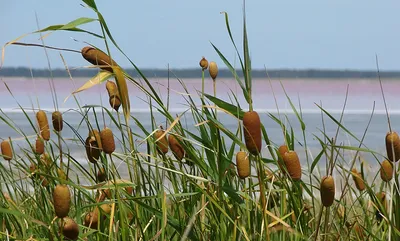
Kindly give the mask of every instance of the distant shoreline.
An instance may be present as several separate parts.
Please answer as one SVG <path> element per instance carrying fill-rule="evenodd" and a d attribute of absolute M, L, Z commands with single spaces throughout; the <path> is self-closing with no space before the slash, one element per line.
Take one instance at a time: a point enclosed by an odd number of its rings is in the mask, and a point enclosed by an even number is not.
<path fill-rule="evenodd" d="M 377 79 L 378 75 L 376 70 L 336 70 L 314 69 L 282 69 L 268 70 L 268 75 L 265 70 L 257 69 L 252 71 L 252 78 L 259 79 L 332 79 Z M 64 69 L 53 69 L 51 73 L 48 69 L 31 69 L 24 67 L 3 67 L 0 71 L 0 77 L 27 77 L 46 78 L 50 77 L 59 78 L 68 78 L 69 76 L 68 72 Z M 148 78 L 187 78 L 201 78 L 201 68 L 192 68 L 190 69 L 169 69 L 169 73 L 167 69 L 141 69 L 141 72 Z M 71 69 L 70 73 L 74 78 L 83 77 L 92 77 L 99 71 L 96 69 Z M 400 71 L 380 71 L 380 78 L 391 79 L 400 79 Z M 220 69 L 219 71 L 218 78 L 234 78 L 234 75 L 227 69 Z M 125 69 L 132 77 L 140 77 L 137 71 L 133 69 Z M 243 77 L 241 70 L 237 70 L 237 75 L 241 78 Z M 208 71 L 206 71 L 206 77 L 208 77 Z"/>

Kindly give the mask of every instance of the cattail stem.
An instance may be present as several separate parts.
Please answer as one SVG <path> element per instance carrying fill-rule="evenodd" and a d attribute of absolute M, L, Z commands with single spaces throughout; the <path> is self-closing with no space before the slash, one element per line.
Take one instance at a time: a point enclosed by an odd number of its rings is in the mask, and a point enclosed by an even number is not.
<path fill-rule="evenodd" d="M 256 156 L 257 166 L 258 178 L 260 190 L 261 208 L 262 214 L 264 221 L 264 225 L 266 237 L 266 240 L 269 240 L 269 233 L 268 222 L 268 218 L 265 211 L 266 207 L 266 200 L 264 186 L 264 172 L 263 170 L 261 156 L 259 155 Z"/>

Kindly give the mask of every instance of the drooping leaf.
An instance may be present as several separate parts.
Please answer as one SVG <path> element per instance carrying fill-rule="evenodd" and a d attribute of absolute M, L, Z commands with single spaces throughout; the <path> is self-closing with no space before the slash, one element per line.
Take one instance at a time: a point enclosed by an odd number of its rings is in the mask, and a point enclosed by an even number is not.
<path fill-rule="evenodd" d="M 82 86 L 73 92 L 72 94 L 76 94 L 77 93 L 88 89 L 92 87 L 105 81 L 113 76 L 113 73 L 111 73 L 107 71 L 100 71 L 97 75 L 93 77 Z"/>

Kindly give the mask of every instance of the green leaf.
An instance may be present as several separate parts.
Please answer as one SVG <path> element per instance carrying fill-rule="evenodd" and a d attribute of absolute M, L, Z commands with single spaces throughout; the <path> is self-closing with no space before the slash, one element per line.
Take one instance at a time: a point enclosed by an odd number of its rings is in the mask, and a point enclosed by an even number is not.
<path fill-rule="evenodd" d="M 226 185 L 222 187 L 223 191 L 233 200 L 237 203 L 240 204 L 244 203 L 243 199 L 238 194 L 232 187 Z"/>
<path fill-rule="evenodd" d="M 76 19 L 66 24 L 52 25 L 37 31 L 36 31 L 32 33 L 37 33 L 51 31 L 60 31 L 58 30 L 71 31 L 82 32 L 90 34 L 99 38 L 104 38 L 100 35 L 96 34 L 89 31 L 84 30 L 80 28 L 77 28 L 77 26 L 81 25 L 95 21 L 97 21 L 97 19 L 81 17 L 81 18 Z"/>
<path fill-rule="evenodd" d="M 239 116 L 237 116 L 238 111 L 238 107 L 213 96 L 206 94 L 203 95 L 206 97 L 215 104 L 219 107 L 225 110 L 234 116 L 239 117 L 237 118 L 242 119 L 244 114 L 244 111 L 240 109 L 239 110 Z"/>

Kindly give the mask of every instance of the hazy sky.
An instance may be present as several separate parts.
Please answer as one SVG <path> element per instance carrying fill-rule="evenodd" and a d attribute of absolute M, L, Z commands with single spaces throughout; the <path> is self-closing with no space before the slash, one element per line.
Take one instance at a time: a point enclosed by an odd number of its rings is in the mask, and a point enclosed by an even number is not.
<path fill-rule="evenodd" d="M 400 1 L 345 0 L 325 1 L 316 0 L 286 1 L 248 0 L 246 8 L 247 12 L 248 32 L 253 68 L 297 68 L 362 69 L 375 69 L 375 52 L 379 57 L 381 69 L 400 70 Z M 216 54 L 209 42 L 213 43 L 234 63 L 234 50 L 226 31 L 224 17 L 220 12 L 225 10 L 229 14 L 233 35 L 240 47 L 242 43 L 242 0 L 203 0 L 199 1 L 177 0 L 164 1 L 146 0 L 98 0 L 98 6 L 108 23 L 112 33 L 121 47 L 139 67 L 164 68 L 169 64 L 173 68 L 198 67 L 198 63 L 203 55 L 210 60 L 214 60 L 222 66 L 222 62 Z M 37 30 L 35 15 L 36 11 L 41 28 L 55 24 L 63 24 L 80 17 L 97 17 L 91 10 L 82 6 L 80 0 L 0 0 L 0 41 L 1 45 L 24 34 Z M 4 66 L 22 66 L 46 68 L 47 64 L 43 49 L 17 46 L 6 47 Z M 71 32 L 56 32 L 44 38 L 47 45 L 80 50 L 87 41 L 105 50 L 104 42 L 86 34 Z M 88 65 L 79 54 L 62 52 L 69 66 L 83 66 Z M 50 50 L 49 54 L 52 67 L 63 67 L 59 51 Z M 124 67 L 129 67 L 129 62 L 113 49 L 113 58 Z M 81 27 L 100 34 L 98 23 L 90 23 Z M 40 43 L 38 34 L 23 38 L 23 42 Z"/>

